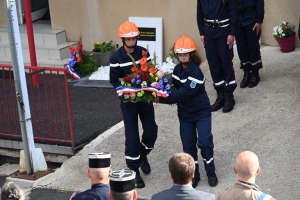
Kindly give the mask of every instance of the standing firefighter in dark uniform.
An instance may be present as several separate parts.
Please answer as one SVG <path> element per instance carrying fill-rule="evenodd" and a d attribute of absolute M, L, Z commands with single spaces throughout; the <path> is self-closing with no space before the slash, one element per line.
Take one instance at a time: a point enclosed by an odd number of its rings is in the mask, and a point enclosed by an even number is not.
<path fill-rule="evenodd" d="M 199 66 L 201 64 L 201 60 L 196 51 L 197 49 L 194 41 L 190 38 L 184 35 L 177 40 L 174 46 L 174 51 L 177 55 L 180 63 L 176 65 L 173 71 L 172 78 L 174 86 L 177 90 L 173 91 L 167 98 L 156 97 L 155 102 L 158 103 L 172 104 L 177 103 L 179 123 L 180 123 L 180 136 L 182 143 L 183 151 L 191 155 L 195 162 L 194 176 L 192 180 L 192 187 L 195 188 L 200 180 L 200 175 L 198 159 L 198 151 L 197 147 L 201 150 L 201 154 L 203 161 L 209 185 L 213 187 L 218 184 L 218 179 L 215 172 L 214 156 L 213 147 L 214 149 L 213 136 L 211 130 L 211 108 L 208 96 L 205 90 L 205 78 Z"/>
<path fill-rule="evenodd" d="M 236 37 L 237 47 L 238 52 L 240 60 L 241 68 L 244 72 L 244 77 L 240 85 L 240 88 L 244 88 L 248 87 L 251 88 L 256 87 L 260 80 L 259 73 L 259 69 L 262 69 L 262 64 L 259 41 L 261 33 L 261 25 L 263 21 L 264 17 L 264 0 L 238 0 L 239 16 L 239 23 Z"/>
<path fill-rule="evenodd" d="M 139 173 L 139 166 L 144 174 L 149 174 L 151 170 L 147 157 L 147 156 L 154 147 L 154 144 L 157 138 L 157 134 L 158 128 L 155 121 L 154 108 L 152 103 L 138 102 L 131 102 L 125 103 L 121 102 L 120 106 L 122 111 L 125 130 L 125 155 L 127 167 L 136 172 L 136 187 L 141 188 L 145 187 L 144 182 Z M 126 21 L 119 27 L 118 36 L 122 39 L 123 45 L 110 57 L 110 82 L 115 89 L 120 86 L 119 78 L 123 78 L 131 73 L 131 69 L 133 65 L 132 61 L 127 54 L 128 52 L 133 57 L 137 65 L 142 57 L 142 50 L 146 51 L 146 49 L 137 45 L 137 38 L 140 33 L 137 27 L 133 22 Z M 142 124 L 143 130 L 142 140 L 140 142 L 140 138 L 138 128 L 138 116 Z M 147 60 L 150 60 L 150 56 L 148 52 Z"/>
<path fill-rule="evenodd" d="M 237 0 L 216 0 L 212 1 L 206 0 L 198 0 L 197 5 L 197 20 L 201 41 L 205 45 L 206 55 L 214 84 L 214 88 L 217 93 L 217 98 L 215 102 L 212 106 L 212 111 L 216 111 L 222 108 L 224 113 L 230 112 L 233 108 L 235 104 L 233 93 L 237 85 L 236 83 L 232 60 L 233 58 L 233 45 L 237 27 L 237 19 L 238 15 Z"/>

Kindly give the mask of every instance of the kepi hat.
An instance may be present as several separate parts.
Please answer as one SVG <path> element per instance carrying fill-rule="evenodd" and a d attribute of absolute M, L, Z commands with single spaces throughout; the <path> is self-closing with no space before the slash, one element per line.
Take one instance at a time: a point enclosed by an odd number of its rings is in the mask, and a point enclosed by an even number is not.
<path fill-rule="evenodd" d="M 90 153 L 88 154 L 89 162 L 89 168 L 106 168 L 111 166 L 110 160 L 111 156 L 111 154 L 107 152 L 102 152 L 100 153 Z"/>
<path fill-rule="evenodd" d="M 114 192 L 119 192 L 121 193 L 130 191 L 134 189 L 135 189 L 135 182 L 136 172 L 128 169 L 122 169 L 120 170 L 119 170 L 111 172 L 109 176 L 110 180 L 110 189 Z"/>

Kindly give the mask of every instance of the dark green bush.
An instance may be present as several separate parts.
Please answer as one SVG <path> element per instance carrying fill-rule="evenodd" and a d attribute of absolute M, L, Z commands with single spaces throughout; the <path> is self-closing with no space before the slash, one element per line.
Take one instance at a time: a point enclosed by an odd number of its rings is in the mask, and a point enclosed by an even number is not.
<path fill-rule="evenodd" d="M 90 74 L 98 69 L 97 62 L 93 57 L 91 54 L 91 52 L 87 52 L 89 53 L 84 54 L 81 62 L 80 63 L 76 63 L 74 67 L 74 70 L 82 77 L 86 76 Z"/>

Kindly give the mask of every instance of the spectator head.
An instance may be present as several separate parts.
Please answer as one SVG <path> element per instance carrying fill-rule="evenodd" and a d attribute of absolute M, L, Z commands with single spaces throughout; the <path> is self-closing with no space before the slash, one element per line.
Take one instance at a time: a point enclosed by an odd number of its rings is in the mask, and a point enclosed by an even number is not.
<path fill-rule="evenodd" d="M 260 173 L 259 161 L 257 155 L 252 152 L 248 151 L 243 151 L 245 152 L 241 152 L 236 158 L 235 163 L 233 168 L 234 172 L 238 175 L 238 179 L 242 181 L 252 182 L 255 183 L 255 179 L 256 175 Z"/>
<path fill-rule="evenodd" d="M 20 188 L 20 187 L 15 184 L 16 183 L 10 182 L 6 182 L 3 186 L 1 192 L 1 200 L 24 200 L 25 198 L 23 192 Z"/>
<path fill-rule="evenodd" d="M 183 153 L 178 153 L 172 156 L 169 161 L 169 170 L 171 174 L 171 178 L 172 178 L 174 183 L 177 184 L 183 185 L 191 183 L 192 179 L 194 175 L 195 167 L 195 162 L 193 158 L 193 157 L 186 153 L 185 153 L 181 152 Z"/>
<path fill-rule="evenodd" d="M 135 179 L 136 173 L 131 170 L 124 169 L 120 170 L 114 171 L 110 174 L 110 199 L 113 200 L 136 200 L 137 198 L 137 193 L 135 189 Z"/>
<path fill-rule="evenodd" d="M 109 182 L 109 174 L 112 170 L 111 169 L 111 165 L 110 161 L 111 155 L 110 153 L 102 152 L 100 153 L 91 153 L 87 156 L 89 156 L 89 168 L 87 173 L 89 178 L 91 179 L 92 184 L 108 184 Z"/>

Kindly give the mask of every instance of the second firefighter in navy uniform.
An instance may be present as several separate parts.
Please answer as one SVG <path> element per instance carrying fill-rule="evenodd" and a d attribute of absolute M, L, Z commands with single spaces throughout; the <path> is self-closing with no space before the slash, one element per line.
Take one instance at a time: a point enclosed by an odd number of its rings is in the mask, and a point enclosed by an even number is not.
<path fill-rule="evenodd" d="M 229 112 L 234 108 L 235 102 L 233 93 L 237 85 L 236 83 L 232 60 L 233 58 L 233 46 L 236 33 L 238 17 L 237 10 L 238 12 L 237 4 L 237 0 L 216 0 L 212 1 L 204 0 L 197 0 L 197 21 L 200 34 L 200 38 L 205 47 L 206 55 L 211 74 L 214 84 L 214 88 L 217 93 L 217 98 L 215 102 L 212 106 L 212 111 L 217 111 L 223 107 L 222 111 L 225 113 Z"/>
<path fill-rule="evenodd" d="M 158 97 L 155 100 L 156 103 L 172 104 L 177 103 L 178 115 L 180 126 L 180 135 L 183 147 L 183 151 L 191 155 L 195 162 L 195 168 L 194 177 L 192 180 L 192 186 L 195 188 L 200 180 L 200 176 L 198 160 L 198 152 L 197 145 L 200 150 L 209 184 L 212 188 L 218 184 L 218 179 L 215 173 L 215 168 L 213 154 L 214 143 L 213 142 L 213 136 L 211 130 L 211 106 L 204 86 L 205 78 L 199 66 L 201 61 L 196 51 L 196 46 L 193 40 L 186 36 L 182 36 L 175 42 L 174 51 L 178 56 L 180 63 L 175 66 L 172 76 L 173 83 L 177 90 L 171 92 L 167 99 Z"/>
<path fill-rule="evenodd" d="M 240 60 L 240 67 L 244 72 L 244 76 L 242 82 L 241 80 L 240 88 L 245 88 L 247 87 L 252 88 L 258 85 L 259 81 L 260 81 L 259 70 L 263 67 L 261 57 L 259 40 L 261 35 L 261 24 L 263 23 L 264 15 L 264 0 L 237 0 L 238 4 L 239 12 L 239 23 L 237 31 L 236 38 L 237 48 Z"/>
<path fill-rule="evenodd" d="M 154 149 L 154 145 L 157 138 L 157 134 L 158 128 L 155 121 L 154 108 L 152 103 L 140 102 L 129 102 L 125 103 L 121 102 L 120 106 L 122 111 L 125 130 L 125 156 L 127 167 L 136 172 L 135 183 L 137 188 L 142 188 L 146 186 L 139 172 L 139 167 L 146 174 L 151 173 L 151 168 L 147 158 L 147 155 Z M 146 49 L 137 45 L 137 38 L 140 33 L 137 26 L 133 23 L 128 21 L 123 22 L 118 29 L 118 35 L 121 39 L 123 44 L 110 58 L 110 82 L 115 89 L 120 86 L 119 78 L 123 78 L 131 73 L 131 69 L 133 66 L 133 62 L 127 54 L 131 54 L 137 65 L 142 57 L 142 50 L 146 51 Z M 143 130 L 142 138 L 140 140 L 138 125 L 138 119 L 139 117 L 142 124 Z M 149 53 L 147 55 L 147 60 L 151 60 Z"/>

